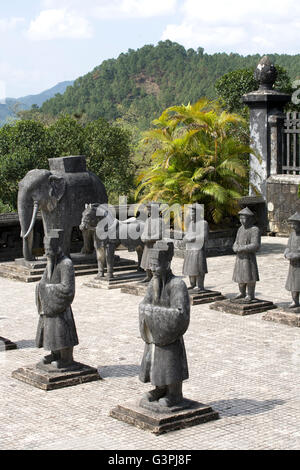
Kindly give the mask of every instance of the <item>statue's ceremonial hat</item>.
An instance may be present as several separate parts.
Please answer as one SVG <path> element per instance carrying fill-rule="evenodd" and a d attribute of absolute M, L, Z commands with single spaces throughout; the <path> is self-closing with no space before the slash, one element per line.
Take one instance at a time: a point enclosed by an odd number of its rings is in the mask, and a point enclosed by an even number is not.
<path fill-rule="evenodd" d="M 45 234 L 45 238 L 50 241 L 51 245 L 59 246 L 62 247 L 63 241 L 64 230 L 60 229 L 51 229 L 50 231 Z"/>
<path fill-rule="evenodd" d="M 174 253 L 174 246 L 172 242 L 167 242 L 163 240 L 159 240 L 154 244 L 153 248 L 150 249 L 149 254 L 149 259 L 152 260 L 164 260 L 171 261 L 173 257 Z"/>
<path fill-rule="evenodd" d="M 249 216 L 247 217 L 254 216 L 254 213 L 247 207 L 245 208 L 238 212 L 240 213 L 237 214 L 247 216 Z"/>
<path fill-rule="evenodd" d="M 292 216 L 288 218 L 288 221 L 295 221 L 300 222 L 300 214 L 297 210 L 297 212 L 292 215 Z"/>

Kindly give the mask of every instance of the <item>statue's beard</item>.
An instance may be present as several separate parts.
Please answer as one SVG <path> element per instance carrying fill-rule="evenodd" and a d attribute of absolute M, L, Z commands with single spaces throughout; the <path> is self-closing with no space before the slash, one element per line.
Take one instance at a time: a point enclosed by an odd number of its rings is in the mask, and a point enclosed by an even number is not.
<path fill-rule="evenodd" d="M 48 278 L 51 279 L 55 265 L 56 257 L 54 256 L 49 256 L 47 259 L 47 270 Z"/>
<path fill-rule="evenodd" d="M 161 292 L 161 287 L 160 276 L 156 274 L 154 274 L 153 277 L 153 300 L 154 304 L 158 304 L 159 302 Z"/>

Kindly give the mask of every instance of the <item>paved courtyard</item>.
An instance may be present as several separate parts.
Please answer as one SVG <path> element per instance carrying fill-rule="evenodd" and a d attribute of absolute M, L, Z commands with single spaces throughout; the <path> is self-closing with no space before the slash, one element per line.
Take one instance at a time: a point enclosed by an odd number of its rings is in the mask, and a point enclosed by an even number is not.
<path fill-rule="evenodd" d="M 210 310 L 209 304 L 192 307 L 190 325 L 185 340 L 191 378 L 183 384 L 185 397 L 207 403 L 220 413 L 219 420 L 159 436 L 143 431 L 109 417 L 109 412 L 113 407 L 146 391 L 152 387 L 139 382 L 138 373 L 143 347 L 138 328 L 138 305 L 142 298 L 120 293 L 120 290 L 99 290 L 82 286 L 88 277 L 77 277 L 76 282 L 76 294 L 73 307 L 80 343 L 75 349 L 75 360 L 97 367 L 103 380 L 64 389 L 45 392 L 11 378 L 11 372 L 19 367 L 37 363 L 44 351 L 35 348 L 34 341 L 37 319 L 34 301 L 35 284 L 27 284 L 0 278 L 1 299 L 0 310 L 0 334 L 17 343 L 19 350 L 0 352 L 0 449 L 130 449 L 156 449 L 175 450 L 210 449 L 300 449 L 300 329 L 261 320 L 263 314 L 242 317 Z M 257 296 L 285 306 L 290 301 L 290 295 L 284 288 L 289 263 L 282 256 L 288 239 L 264 237 L 258 260 L 261 281 L 257 284 Z M 235 295 L 237 287 L 231 280 L 235 257 L 231 256 L 208 258 L 208 273 L 205 287 L 221 290 L 224 295 Z M 180 275 L 183 260 L 175 258 L 173 262 L 174 273 Z"/>

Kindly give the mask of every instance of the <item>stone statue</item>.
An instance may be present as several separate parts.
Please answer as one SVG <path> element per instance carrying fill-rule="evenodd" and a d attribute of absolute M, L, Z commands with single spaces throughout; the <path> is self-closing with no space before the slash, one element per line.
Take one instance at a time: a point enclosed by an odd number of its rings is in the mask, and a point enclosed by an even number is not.
<path fill-rule="evenodd" d="M 146 295 L 139 307 L 139 319 L 141 336 L 145 343 L 145 348 L 139 377 L 142 382 L 149 382 L 156 387 L 144 395 L 140 403 L 142 407 L 154 406 L 159 408 L 172 407 L 183 401 L 182 388 L 182 381 L 188 379 L 188 368 L 183 336 L 189 326 L 190 316 L 190 301 L 186 285 L 183 280 L 173 275 L 170 266 L 174 251 L 173 244 L 162 241 L 157 241 L 149 253 L 149 265 L 154 276 L 149 284 Z"/>
<path fill-rule="evenodd" d="M 285 288 L 291 292 L 292 297 L 293 301 L 288 308 L 296 308 L 300 306 L 299 302 L 300 284 L 300 213 L 297 212 L 287 220 L 291 223 L 293 230 L 289 238 L 287 247 L 284 253 L 285 258 L 289 260 L 290 263 L 288 275 Z"/>
<path fill-rule="evenodd" d="M 70 368 L 74 365 L 73 354 L 73 347 L 79 344 L 71 306 L 75 293 L 75 275 L 72 261 L 62 253 L 62 249 L 63 231 L 52 229 L 44 238 L 45 253 L 47 258 L 47 264 L 41 280 L 36 288 L 36 302 L 39 315 L 39 320 L 36 338 L 36 344 L 38 348 L 42 348 L 52 352 L 43 358 L 38 367 L 51 367 L 57 369 L 66 369 Z"/>
<path fill-rule="evenodd" d="M 146 271 L 146 275 L 145 279 L 140 282 L 144 283 L 149 282 L 152 277 L 152 273 L 150 268 L 149 259 L 149 254 L 150 250 L 158 240 L 162 240 L 164 232 L 164 224 L 161 213 L 160 208 L 160 204 L 157 202 L 152 202 L 146 205 L 148 218 L 145 224 L 141 239 L 144 244 L 144 248 L 141 263 L 141 268 Z"/>
<path fill-rule="evenodd" d="M 119 221 L 112 212 L 107 204 L 102 204 L 95 203 L 91 204 L 87 204 L 82 214 L 82 218 L 80 227 L 81 231 L 88 230 L 94 231 L 94 246 L 96 251 L 98 267 L 98 274 L 96 279 L 100 279 L 104 277 L 104 270 L 107 265 L 107 276 L 111 281 L 114 277 L 115 252 L 117 247 L 121 245 L 126 248 L 131 252 L 136 251 L 138 259 L 138 271 L 144 271 L 140 268 L 144 245 L 141 239 L 141 234 L 144 228 L 144 223 L 140 221 L 134 216 L 124 221 Z"/>
<path fill-rule="evenodd" d="M 190 223 L 186 233 L 181 243 L 186 246 L 183 268 L 183 275 L 189 276 L 190 282 L 189 290 L 200 292 L 205 292 L 204 283 L 205 275 L 208 271 L 206 258 L 205 245 L 208 238 L 208 223 L 202 219 L 197 221 L 197 208 L 200 208 L 199 204 L 193 204 L 189 207 Z"/>
<path fill-rule="evenodd" d="M 240 292 L 236 297 L 236 300 L 240 300 L 246 302 L 250 302 L 255 300 L 255 286 L 259 278 L 256 256 L 256 252 L 260 249 L 260 233 L 259 228 L 253 225 L 253 217 L 254 215 L 250 209 L 246 207 L 239 212 L 240 220 L 242 225 L 238 230 L 235 242 L 233 246 L 233 250 L 236 254 L 236 261 L 233 276 L 233 281 L 238 283 Z"/>

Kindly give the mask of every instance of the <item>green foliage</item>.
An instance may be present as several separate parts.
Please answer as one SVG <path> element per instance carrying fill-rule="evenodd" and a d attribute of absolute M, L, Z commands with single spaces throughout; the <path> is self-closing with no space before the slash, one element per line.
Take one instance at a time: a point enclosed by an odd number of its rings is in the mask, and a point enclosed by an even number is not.
<path fill-rule="evenodd" d="M 167 107 L 176 104 L 195 102 L 203 95 L 211 99 L 216 98 L 215 82 L 226 73 L 243 69 L 254 69 L 261 58 L 258 54 L 244 57 L 238 54 L 217 53 L 212 55 L 204 53 L 203 48 L 185 50 L 183 46 L 168 40 L 159 42 L 157 46 L 147 45 L 135 51 L 131 49 L 126 53 L 121 54 L 117 59 L 105 60 L 91 72 L 77 79 L 72 86 L 68 87 L 64 94 L 59 94 L 44 103 L 41 108 L 41 112 L 46 115 L 57 116 L 61 113 L 84 115 L 88 121 L 102 117 L 110 121 L 121 118 L 132 108 L 137 115 L 136 126 L 140 129 L 144 130 L 148 128 L 151 121 Z M 272 62 L 285 68 L 292 80 L 299 74 L 300 66 L 300 54 L 291 56 L 274 54 L 269 56 Z M 246 86 L 250 83 L 245 76 Z M 246 91 L 251 91 L 247 86 Z"/>
<path fill-rule="evenodd" d="M 13 207 L 8 204 L 3 203 L 0 199 L 0 214 L 5 213 L 9 213 L 14 211 Z"/>
<path fill-rule="evenodd" d="M 229 112 L 240 112 L 244 117 L 248 117 L 248 107 L 243 104 L 242 99 L 243 95 L 258 89 L 259 85 L 254 76 L 254 68 L 243 69 L 237 70 L 227 73 L 215 82 L 215 87 L 218 97 L 222 103 Z M 291 81 L 286 70 L 282 66 L 276 65 L 278 74 L 277 79 L 274 85 L 274 88 L 285 93 L 292 93 Z"/>
<path fill-rule="evenodd" d="M 79 155 L 83 154 L 83 150 L 85 138 L 84 128 L 73 118 L 69 116 L 60 116 L 58 120 L 48 127 L 48 132 L 50 145 L 53 150 L 53 153 L 52 157 L 57 157 L 69 155 Z"/>
<path fill-rule="evenodd" d="M 70 155 L 86 154 L 87 158 L 88 168 L 100 177 L 107 189 L 112 203 L 117 201 L 119 195 L 127 194 L 131 190 L 133 182 L 133 166 L 131 160 L 131 152 L 129 142 L 129 133 L 120 127 L 111 125 L 102 119 L 90 123 L 85 127 L 70 116 L 61 116 L 58 120 L 47 127 L 40 122 L 32 120 L 21 120 L 14 123 L 0 128 L 0 202 L 12 210 L 16 210 L 17 204 L 18 183 L 29 170 L 36 168 L 48 168 L 48 158 Z"/>
<path fill-rule="evenodd" d="M 144 138 L 145 145 L 157 145 L 152 157 L 152 166 L 141 173 L 138 178 L 139 185 L 136 193 L 137 197 L 141 196 L 140 202 L 155 200 L 171 205 L 176 203 L 180 205 L 196 202 L 204 204 L 206 217 L 209 222 L 220 223 L 225 216 L 235 215 L 238 210 L 238 200 L 246 191 L 248 187 L 248 154 L 254 151 L 236 139 L 234 129 L 244 120 L 240 116 L 223 111 L 218 103 L 202 99 L 194 104 L 170 107 L 164 111 L 160 117 L 152 123 L 157 127 L 145 133 Z"/>
<path fill-rule="evenodd" d="M 85 135 L 84 152 L 87 157 L 87 161 L 89 169 L 99 176 L 104 183 L 108 194 L 110 203 L 118 203 L 118 195 L 128 195 L 133 185 L 133 165 L 131 161 L 130 143 L 130 134 L 119 126 L 111 125 L 105 120 L 101 118 L 88 124 L 84 131 Z"/>

